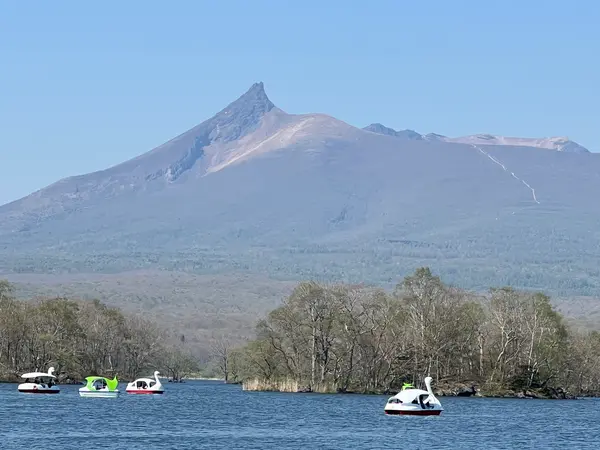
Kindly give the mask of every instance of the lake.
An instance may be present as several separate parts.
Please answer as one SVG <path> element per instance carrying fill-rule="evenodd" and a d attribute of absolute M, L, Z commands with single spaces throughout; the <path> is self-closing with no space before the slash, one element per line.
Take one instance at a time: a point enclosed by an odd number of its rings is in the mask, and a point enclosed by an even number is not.
<path fill-rule="evenodd" d="M 387 416 L 382 411 L 388 396 L 262 393 L 242 391 L 240 386 L 211 381 L 192 381 L 182 384 L 165 383 L 166 393 L 162 396 L 130 395 L 124 394 L 125 384 L 120 384 L 121 395 L 118 399 L 80 398 L 77 391 L 80 386 L 61 386 L 62 392 L 57 395 L 32 395 L 17 393 L 17 384 L 0 384 L 0 448 L 7 450 L 62 449 L 179 449 L 388 449 L 595 449 L 600 448 L 600 399 L 590 399 L 572 401 L 460 398 L 440 398 L 445 410 L 440 417 L 409 417 Z"/>

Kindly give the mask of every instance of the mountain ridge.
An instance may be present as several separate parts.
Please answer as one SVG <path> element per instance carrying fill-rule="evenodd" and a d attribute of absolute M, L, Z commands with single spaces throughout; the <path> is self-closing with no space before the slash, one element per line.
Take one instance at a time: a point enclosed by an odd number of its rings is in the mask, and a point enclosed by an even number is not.
<path fill-rule="evenodd" d="M 440 141 L 451 143 L 456 143 L 476 145 L 501 145 L 525 147 L 539 148 L 574 153 L 591 153 L 588 149 L 564 136 L 540 138 L 509 137 L 489 134 L 477 134 L 458 137 L 453 138 L 434 133 L 430 133 L 426 135 L 422 135 L 413 130 L 408 129 L 399 131 L 394 130 L 379 123 L 374 123 L 362 129 L 380 134 L 417 140 Z"/>
<path fill-rule="evenodd" d="M 255 83 L 239 98 L 208 119 L 154 149 L 107 169 L 64 179 L 0 208 L 0 273 L 119 273 L 132 270 L 175 270 L 202 274 L 259 273 L 286 280 L 307 278 L 389 284 L 421 265 L 429 265 L 449 282 L 468 288 L 484 289 L 491 285 L 509 284 L 525 288 L 541 288 L 567 295 L 600 293 L 600 237 L 592 231 L 600 214 L 591 193 L 600 190 L 600 160 L 595 153 L 572 151 L 549 151 L 544 147 L 564 142 L 503 138 L 483 134 L 474 140 L 395 130 L 376 123 L 361 129 L 325 114 L 288 114 L 277 107 L 266 95 L 263 83 Z"/>

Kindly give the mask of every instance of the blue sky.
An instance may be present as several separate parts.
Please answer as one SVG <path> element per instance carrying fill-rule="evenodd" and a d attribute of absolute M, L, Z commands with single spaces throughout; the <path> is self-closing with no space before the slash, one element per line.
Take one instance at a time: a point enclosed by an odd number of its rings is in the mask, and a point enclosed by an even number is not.
<path fill-rule="evenodd" d="M 150 1 L 104 2 L 0 0 L 0 192 L 0 204 L 14 200 L 64 177 L 106 168 L 149 150 L 201 122 L 243 93 L 252 83 L 263 80 L 268 95 L 275 104 L 290 113 L 325 112 L 359 127 L 376 121 L 397 129 L 408 128 L 454 136 L 484 132 L 505 135 L 535 137 L 566 135 L 593 151 L 600 151 L 600 114 L 598 110 L 600 70 L 600 3 L 582 0 L 572 2 L 541 0 L 489 2 L 473 1 L 312 1 Z"/>

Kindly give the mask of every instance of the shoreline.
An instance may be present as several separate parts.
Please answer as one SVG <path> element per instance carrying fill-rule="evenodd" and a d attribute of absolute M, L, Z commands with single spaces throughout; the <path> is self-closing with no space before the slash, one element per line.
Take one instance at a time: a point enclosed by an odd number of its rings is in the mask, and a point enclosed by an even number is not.
<path fill-rule="evenodd" d="M 534 393 L 525 394 L 521 392 L 513 394 L 478 393 L 473 395 L 465 395 L 445 394 L 433 392 L 435 396 L 441 398 L 449 398 L 456 397 L 480 399 L 500 399 L 547 400 L 576 400 L 600 398 L 600 395 L 584 395 L 574 396 L 570 395 L 563 397 L 552 397 Z M 261 390 L 243 389 L 248 392 L 272 392 L 290 394 L 300 394 L 335 395 L 362 395 L 385 396 L 392 396 L 398 393 L 374 392 L 354 392 L 350 391 L 344 392 L 321 392 L 301 391 L 293 392 L 281 390 Z"/>
<path fill-rule="evenodd" d="M 436 397 L 500 398 L 513 399 L 571 400 L 586 398 L 600 398 L 599 393 L 590 393 L 574 395 L 560 388 L 532 388 L 514 389 L 491 386 L 485 386 L 481 388 L 476 384 L 455 383 L 457 384 L 444 384 L 432 390 Z M 382 390 L 364 391 L 343 391 L 335 390 L 331 386 L 323 387 L 312 390 L 307 386 L 299 386 L 296 382 L 286 381 L 265 382 L 255 379 L 241 382 L 243 391 L 257 392 L 304 393 L 327 394 L 366 395 L 395 396 L 399 391 Z"/>
<path fill-rule="evenodd" d="M 528 389 L 520 391 L 504 389 L 494 392 L 478 389 L 474 387 L 467 389 L 463 387 L 453 389 L 434 389 L 434 396 L 443 398 L 458 397 L 475 398 L 518 399 L 557 400 L 578 400 L 590 398 L 600 398 L 600 393 L 573 395 L 565 392 L 560 389 L 543 390 L 539 389 Z M 250 392 L 270 392 L 294 394 L 360 395 L 392 396 L 398 393 L 394 391 L 372 391 L 368 392 L 358 391 L 344 391 L 318 390 L 312 391 L 308 388 L 295 390 L 283 389 L 277 389 L 274 385 L 266 386 L 256 382 L 226 381 L 222 378 L 210 377 L 186 377 L 180 382 L 193 381 L 217 381 L 225 384 L 240 385 L 242 390 Z M 84 386 L 85 382 L 70 380 L 65 382 L 57 382 L 56 384 L 61 386 L 76 385 Z M 13 378 L 0 379 L 0 384 L 19 384 L 23 381 Z M 133 380 L 119 380 L 120 383 L 127 383 Z M 159 377 L 163 380 L 169 381 L 167 377 Z"/>
<path fill-rule="evenodd" d="M 186 377 L 180 382 L 193 381 L 220 381 L 225 382 L 225 380 L 220 378 L 200 377 Z M 55 384 L 60 385 L 85 385 L 85 381 L 71 380 L 57 381 L 56 380 Z M 0 384 L 19 384 L 23 382 L 21 379 L 13 377 L 14 378 L 0 378 Z M 119 383 L 128 383 L 135 380 L 133 379 L 118 379 Z M 163 380 L 167 383 L 172 383 L 168 377 L 159 377 L 160 380 Z M 230 382 L 227 384 L 242 384 L 240 383 L 234 383 Z"/>
<path fill-rule="evenodd" d="M 225 382 L 226 381 L 222 378 L 202 377 L 187 377 L 183 379 L 185 380 L 196 381 L 221 381 Z"/>

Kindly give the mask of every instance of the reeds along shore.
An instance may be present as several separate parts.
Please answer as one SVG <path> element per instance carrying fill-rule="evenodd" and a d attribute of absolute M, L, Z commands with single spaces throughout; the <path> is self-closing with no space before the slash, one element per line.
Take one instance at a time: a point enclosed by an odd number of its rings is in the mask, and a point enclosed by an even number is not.
<path fill-rule="evenodd" d="M 253 379 L 249 379 L 242 382 L 242 389 L 248 391 L 263 391 L 297 393 L 304 392 L 327 393 L 336 393 L 337 389 L 332 383 L 326 383 L 322 385 L 316 385 L 312 387 L 307 385 L 301 385 L 298 381 L 293 379 L 269 380 L 255 378 Z"/>
<path fill-rule="evenodd" d="M 231 381 L 242 381 L 246 390 L 354 392 L 396 392 L 406 380 L 418 384 L 427 374 L 434 378 L 434 386 L 450 395 L 521 396 L 563 398 L 574 395 L 597 395 L 600 391 L 600 334 L 596 332 L 581 332 L 568 327 L 544 293 L 522 292 L 509 288 L 491 289 L 485 297 L 446 285 L 426 267 L 403 279 L 393 293 L 345 285 L 326 285 L 313 282 L 300 283 L 282 305 L 257 324 L 257 338 L 243 347 L 227 352 L 226 376 Z"/>
<path fill-rule="evenodd" d="M 473 383 L 447 383 L 440 387 L 433 387 L 434 394 L 439 397 L 476 397 L 499 398 L 524 398 L 547 399 L 576 399 L 576 396 L 561 389 L 543 388 L 537 388 L 514 390 L 488 385 L 483 390 Z M 255 379 L 242 381 L 242 389 L 246 391 L 292 393 L 319 393 L 328 394 L 355 393 L 381 395 L 385 394 L 390 395 L 396 394 L 397 390 L 383 391 L 379 390 L 366 392 L 362 391 L 341 391 L 332 384 L 320 385 L 313 388 L 309 386 L 302 386 L 295 380 L 288 379 L 280 380 Z"/>
<path fill-rule="evenodd" d="M 255 378 L 251 380 L 245 380 L 242 384 L 242 389 L 246 391 L 268 391 L 287 392 L 294 393 L 301 392 L 298 381 L 289 379 L 279 380 L 260 380 Z"/>

